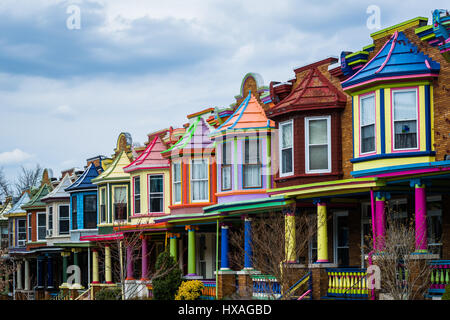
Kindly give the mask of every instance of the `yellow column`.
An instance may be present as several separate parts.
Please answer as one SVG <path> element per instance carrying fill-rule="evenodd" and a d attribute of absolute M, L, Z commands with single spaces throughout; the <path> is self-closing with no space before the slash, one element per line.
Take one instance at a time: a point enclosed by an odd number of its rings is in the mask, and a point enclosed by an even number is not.
<path fill-rule="evenodd" d="M 317 263 L 328 263 L 328 248 L 327 225 L 327 217 L 326 204 L 322 202 L 317 202 L 317 252 L 318 258 Z"/>
<path fill-rule="evenodd" d="M 112 283 L 111 257 L 111 255 L 110 246 L 106 246 L 105 249 L 105 279 L 106 283 Z"/>
<path fill-rule="evenodd" d="M 92 262 L 93 275 L 92 273 L 93 280 L 92 283 L 99 283 L 99 277 L 98 260 L 98 253 L 97 249 L 93 249 L 92 256 L 93 259 Z"/>
<path fill-rule="evenodd" d="M 289 263 L 295 263 L 296 261 L 296 250 L 295 227 L 295 216 L 293 212 L 288 212 L 285 216 L 285 254 L 286 262 Z"/>

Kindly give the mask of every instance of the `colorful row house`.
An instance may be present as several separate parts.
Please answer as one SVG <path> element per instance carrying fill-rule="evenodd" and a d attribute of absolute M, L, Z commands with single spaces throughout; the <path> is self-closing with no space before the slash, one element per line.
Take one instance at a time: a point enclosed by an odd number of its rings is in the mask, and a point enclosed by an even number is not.
<path fill-rule="evenodd" d="M 416 257 L 434 268 L 427 298 L 439 298 L 448 282 L 448 268 L 450 256 L 450 239 L 447 234 L 449 219 L 450 132 L 448 30 L 450 18 L 444 11 L 433 12 L 433 25 L 427 25 L 428 19 L 419 17 L 370 34 L 373 43 L 356 52 L 343 51 L 339 58 L 331 57 L 294 69 L 295 77 L 284 82 L 271 82 L 267 87 L 258 73 L 248 73 L 244 77 L 234 103 L 225 108 L 208 108 L 187 116 L 188 122 L 181 128 L 169 128 L 150 133 L 144 146 L 133 145 L 130 133 L 120 133 L 112 157 L 99 156 L 88 160 L 84 171 L 75 169 L 64 173 L 59 181 L 52 181 L 45 172 L 41 187 L 30 196 L 25 192 L 7 213 L 10 255 L 17 266 L 15 291 L 37 299 L 48 297 L 61 298 L 75 291 L 78 298 L 93 299 L 96 291 L 104 287 L 121 286 L 124 299 L 152 295 L 152 276 L 158 254 L 167 249 L 179 265 L 185 280 L 200 279 L 207 286 L 201 298 L 212 299 L 232 297 L 236 294 L 246 297 L 267 298 L 265 287 L 278 288 L 276 297 L 282 296 L 276 279 L 255 269 L 251 224 L 272 212 L 284 218 L 286 230 L 295 228 L 296 217 L 310 217 L 316 221 L 314 233 L 301 254 L 296 254 L 296 237 L 285 235 L 285 256 L 283 262 L 299 272 L 295 290 L 309 282 L 300 298 L 323 299 L 368 299 L 366 273 L 373 257 L 383 251 L 387 217 L 403 222 L 412 217 L 415 227 Z M 242 230 L 242 266 L 230 260 L 235 249 L 230 242 L 230 232 Z M 365 285 L 349 295 L 342 277 L 357 279 Z M 68 281 L 70 265 L 80 270 L 81 277 Z M 25 276 L 21 275 L 24 261 Z"/>

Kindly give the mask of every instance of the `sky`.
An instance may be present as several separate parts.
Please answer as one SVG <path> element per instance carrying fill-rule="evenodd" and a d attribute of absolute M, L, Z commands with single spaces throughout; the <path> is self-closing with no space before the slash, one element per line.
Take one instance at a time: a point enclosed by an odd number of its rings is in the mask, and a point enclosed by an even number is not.
<path fill-rule="evenodd" d="M 163 1 L 143 0 L 100 0 L 68 1 L 46 0 L 0 0 L 0 165 L 9 179 L 14 180 L 21 166 L 34 167 L 37 163 L 52 170 L 59 179 L 61 170 L 85 166 L 86 159 L 98 155 L 111 156 L 119 134 L 128 131 L 136 143 L 144 144 L 148 133 L 171 126 L 178 127 L 187 122 L 186 115 L 210 107 L 225 107 L 234 102 L 244 75 L 250 72 L 260 73 L 266 86 L 272 81 L 286 81 L 294 77 L 293 69 L 332 56 L 338 57 L 342 51 L 356 51 L 373 42 L 369 35 L 379 29 L 368 28 L 367 21 L 373 13 L 366 10 L 372 5 L 379 7 L 380 29 L 420 16 L 430 18 L 434 9 L 448 9 L 448 1 L 366 1 L 240 0 L 167 0 Z"/>

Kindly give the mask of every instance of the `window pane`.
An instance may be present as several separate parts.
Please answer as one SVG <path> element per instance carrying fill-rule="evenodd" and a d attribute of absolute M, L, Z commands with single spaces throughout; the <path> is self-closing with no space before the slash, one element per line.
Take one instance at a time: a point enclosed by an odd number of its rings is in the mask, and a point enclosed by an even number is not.
<path fill-rule="evenodd" d="M 84 196 L 84 228 L 87 229 L 95 229 L 97 224 L 97 197 L 94 195 L 88 195 Z"/>
<path fill-rule="evenodd" d="M 222 144 L 222 164 L 231 164 L 231 144 L 228 142 Z"/>
<path fill-rule="evenodd" d="M 66 205 L 62 206 L 59 206 L 59 215 L 60 219 L 63 218 L 69 218 L 69 206 L 65 206 Z"/>
<path fill-rule="evenodd" d="M 292 148 L 290 148 L 281 151 L 282 155 L 282 173 L 285 173 L 292 172 Z"/>
<path fill-rule="evenodd" d="M 207 181 L 194 181 L 191 183 L 193 195 L 193 199 L 194 201 L 201 200 L 207 200 L 208 190 L 207 191 L 208 186 Z"/>
<path fill-rule="evenodd" d="M 116 187 L 114 190 L 114 202 L 117 203 L 126 204 L 127 202 L 126 187 Z"/>
<path fill-rule="evenodd" d="M 397 121 L 394 123 L 395 133 L 395 149 L 410 148 L 417 148 L 417 134 L 416 121 Z"/>
<path fill-rule="evenodd" d="M 261 185 L 261 165 L 245 165 L 244 168 L 244 187 L 260 187 Z"/>
<path fill-rule="evenodd" d="M 206 179 L 207 177 L 207 168 L 205 159 L 200 161 L 192 161 L 192 179 Z"/>
<path fill-rule="evenodd" d="M 150 191 L 151 193 L 156 192 L 163 192 L 163 177 L 161 176 L 150 176 Z"/>
<path fill-rule="evenodd" d="M 69 220 L 61 220 L 60 223 L 60 234 L 68 234 L 69 232 Z"/>
<path fill-rule="evenodd" d="M 163 212 L 163 199 L 164 198 L 155 196 L 150 199 L 150 212 Z"/>
<path fill-rule="evenodd" d="M 361 100 L 361 104 L 360 109 L 361 115 L 360 119 L 361 121 L 360 125 L 363 126 L 376 123 L 375 122 L 375 97 L 373 96 L 368 96 L 370 97 L 362 98 Z"/>
<path fill-rule="evenodd" d="M 328 143 L 327 130 L 327 121 L 326 119 L 322 119 L 320 120 L 310 120 L 309 123 L 309 144 L 326 144 Z"/>
<path fill-rule="evenodd" d="M 361 153 L 372 152 L 370 151 L 375 151 L 375 125 L 367 125 L 369 126 L 362 127 L 361 130 Z"/>
<path fill-rule="evenodd" d="M 292 147 L 292 123 L 288 123 L 281 126 L 282 133 L 281 131 L 282 137 L 282 148 L 288 148 Z"/>
<path fill-rule="evenodd" d="M 407 120 L 416 119 L 417 116 L 416 91 L 407 91 L 405 92 L 394 92 L 393 96 L 394 102 L 394 120 Z"/>
<path fill-rule="evenodd" d="M 136 177 L 134 180 L 134 188 L 135 194 L 140 194 L 140 177 Z"/>
<path fill-rule="evenodd" d="M 181 202 L 181 183 L 177 183 L 176 185 L 175 183 L 175 202 Z"/>
<path fill-rule="evenodd" d="M 328 169 L 328 149 L 327 145 L 323 146 L 310 146 L 309 149 L 309 156 L 310 160 L 309 167 L 310 170 L 315 170 Z"/>
<path fill-rule="evenodd" d="M 225 165 L 227 166 L 222 166 L 222 170 L 221 174 L 222 180 L 222 190 L 226 190 L 231 189 L 231 166 L 229 165 Z"/>
<path fill-rule="evenodd" d="M 173 164 L 173 180 L 176 181 L 181 181 L 181 164 L 177 163 L 175 164 Z"/>

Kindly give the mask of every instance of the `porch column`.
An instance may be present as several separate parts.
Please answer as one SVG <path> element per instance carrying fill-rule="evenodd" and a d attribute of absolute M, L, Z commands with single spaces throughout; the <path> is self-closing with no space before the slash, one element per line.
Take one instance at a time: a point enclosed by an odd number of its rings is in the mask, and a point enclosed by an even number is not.
<path fill-rule="evenodd" d="M 111 260 L 111 256 L 110 245 L 106 245 L 105 248 L 105 279 L 106 283 L 111 284 L 112 284 L 112 279 Z"/>
<path fill-rule="evenodd" d="M 17 284 L 16 289 L 18 290 L 22 290 L 22 265 L 21 261 L 17 261 L 17 274 L 16 272 Z"/>
<path fill-rule="evenodd" d="M 195 249 L 196 249 L 195 244 L 195 227 L 190 225 L 188 225 L 184 228 L 189 231 L 188 232 L 188 276 L 192 276 L 196 275 L 196 263 L 195 258 L 196 260 Z"/>
<path fill-rule="evenodd" d="M 70 252 L 62 252 L 61 255 L 63 257 L 63 261 L 62 274 L 63 282 L 61 285 L 61 287 L 66 287 L 68 286 L 67 281 L 67 277 L 68 259 L 69 255 L 70 257 Z"/>
<path fill-rule="evenodd" d="M 72 249 L 73 255 L 73 264 L 81 270 L 79 263 L 79 254 L 81 251 L 82 250 L 78 248 L 74 248 Z M 73 284 L 77 287 L 79 286 L 81 289 L 81 276 L 78 280 L 78 277 L 75 277 L 75 281 L 78 281 Z"/>
<path fill-rule="evenodd" d="M 133 255 L 133 249 L 131 245 L 128 245 L 126 249 L 126 254 L 127 254 L 126 258 L 127 264 L 127 276 L 125 280 L 134 280 L 134 274 Z"/>
<path fill-rule="evenodd" d="M 296 240 L 295 227 L 296 229 L 295 222 L 295 209 L 290 208 L 285 211 L 285 259 L 287 263 L 296 263 Z"/>
<path fill-rule="evenodd" d="M 40 288 L 44 288 L 44 277 L 43 273 L 44 261 L 44 257 L 42 256 L 38 256 L 37 259 L 37 287 Z"/>
<path fill-rule="evenodd" d="M 29 261 L 28 259 L 24 259 L 25 270 L 24 273 L 25 273 L 24 277 L 25 279 L 24 290 L 28 291 L 29 289 L 30 291 L 30 270 Z"/>
<path fill-rule="evenodd" d="M 327 225 L 327 210 L 326 203 L 317 198 L 314 202 L 317 206 L 317 256 L 318 258 L 317 263 L 328 263 L 328 248 Z"/>
<path fill-rule="evenodd" d="M 383 192 L 375 192 L 375 217 L 376 221 L 374 222 L 375 226 L 376 238 L 376 246 L 375 250 L 380 251 L 384 250 L 385 245 L 384 241 L 385 235 L 385 220 L 386 222 L 385 213 L 385 201 L 390 198 L 390 194 Z"/>
<path fill-rule="evenodd" d="M 175 260 L 176 261 L 178 260 L 177 251 L 178 251 L 177 244 L 177 234 L 169 234 L 170 244 L 169 242 L 170 250 L 170 254 Z"/>
<path fill-rule="evenodd" d="M 414 184 L 415 190 L 415 232 L 416 248 L 416 252 L 424 253 L 427 252 L 427 222 L 426 218 L 427 214 L 426 201 L 426 193 L 425 186 L 422 181 L 418 180 L 413 180 L 411 184 Z"/>
<path fill-rule="evenodd" d="M 141 269 L 141 280 L 149 280 L 148 277 L 148 237 L 144 235 L 145 236 L 142 236 L 142 250 Z"/>
<path fill-rule="evenodd" d="M 222 224 L 221 229 L 221 265 L 220 270 L 222 271 L 226 270 L 230 270 L 229 265 L 229 256 L 228 258 L 229 253 L 229 249 L 228 236 L 229 228 L 226 224 Z"/>
<path fill-rule="evenodd" d="M 48 281 L 47 288 L 52 289 L 53 289 L 53 259 L 51 255 L 47 255 L 47 269 Z"/>
<path fill-rule="evenodd" d="M 95 283 L 93 284 L 99 283 L 99 278 L 98 259 L 98 251 L 95 247 L 93 250 L 92 248 L 92 269 L 93 271 L 92 276 L 93 280 L 92 283 Z"/>
<path fill-rule="evenodd" d="M 247 215 L 244 219 L 244 249 L 245 253 L 244 258 L 244 269 L 251 270 L 253 269 L 253 263 L 252 258 L 253 254 L 252 249 L 251 218 L 250 219 Z"/>

